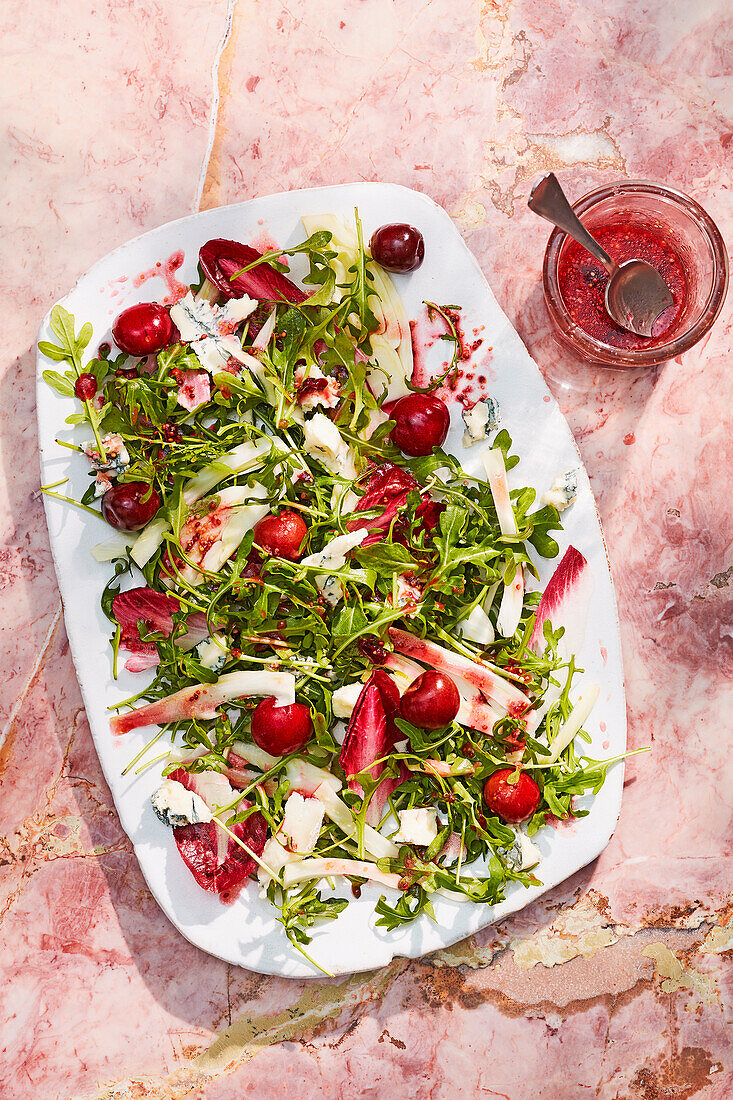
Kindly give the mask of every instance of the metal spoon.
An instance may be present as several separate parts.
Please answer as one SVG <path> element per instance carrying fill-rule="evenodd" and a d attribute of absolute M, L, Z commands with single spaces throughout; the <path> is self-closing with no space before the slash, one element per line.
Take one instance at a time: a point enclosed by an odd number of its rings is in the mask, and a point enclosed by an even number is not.
<path fill-rule="evenodd" d="M 605 306 L 609 315 L 619 326 L 641 336 L 651 337 L 654 322 L 673 302 L 673 297 L 665 281 L 656 269 L 642 260 L 634 259 L 625 262 L 619 266 L 593 238 L 572 209 L 554 173 L 549 173 L 535 185 L 528 201 L 529 208 L 561 229 L 587 250 L 603 265 L 609 276 L 605 294 Z"/>

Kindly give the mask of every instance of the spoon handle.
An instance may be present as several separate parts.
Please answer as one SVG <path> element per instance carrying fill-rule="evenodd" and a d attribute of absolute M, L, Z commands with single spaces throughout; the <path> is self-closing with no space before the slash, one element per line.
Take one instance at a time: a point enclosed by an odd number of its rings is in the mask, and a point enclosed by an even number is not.
<path fill-rule="evenodd" d="M 571 207 L 554 173 L 550 172 L 534 186 L 527 204 L 531 210 L 566 232 L 571 237 L 590 252 L 604 267 L 611 277 L 617 269 L 617 265 L 600 245 L 595 240 L 583 225 Z"/>

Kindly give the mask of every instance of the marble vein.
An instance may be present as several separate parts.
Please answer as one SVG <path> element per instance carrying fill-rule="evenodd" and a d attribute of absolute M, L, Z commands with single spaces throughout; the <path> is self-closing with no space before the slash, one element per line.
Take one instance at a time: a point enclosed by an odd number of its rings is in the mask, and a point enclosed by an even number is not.
<path fill-rule="evenodd" d="M 207 182 L 210 162 L 218 132 L 219 112 L 222 92 L 220 82 L 220 68 L 224 54 L 229 43 L 234 23 L 235 11 L 237 0 L 227 0 L 226 21 L 225 28 L 220 41 L 212 64 L 211 79 L 211 102 L 208 140 L 203 160 L 193 204 L 195 209 L 201 209 L 203 195 Z"/>

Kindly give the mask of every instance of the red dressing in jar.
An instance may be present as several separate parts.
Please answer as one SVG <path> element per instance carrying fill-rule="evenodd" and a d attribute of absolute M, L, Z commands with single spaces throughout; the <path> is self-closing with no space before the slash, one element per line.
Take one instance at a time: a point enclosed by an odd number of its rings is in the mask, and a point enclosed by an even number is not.
<path fill-rule="evenodd" d="M 592 230 L 595 239 L 618 264 L 633 259 L 641 259 L 651 264 L 663 277 L 673 296 L 673 302 L 655 322 L 652 337 L 639 336 L 620 327 L 609 316 L 605 307 L 605 293 L 608 275 L 600 264 L 584 247 L 569 239 L 562 250 L 558 266 L 558 284 L 564 303 L 574 322 L 594 339 L 620 349 L 635 350 L 647 348 L 671 339 L 684 310 L 687 299 L 687 281 L 680 257 L 663 235 L 647 227 L 616 221 Z"/>

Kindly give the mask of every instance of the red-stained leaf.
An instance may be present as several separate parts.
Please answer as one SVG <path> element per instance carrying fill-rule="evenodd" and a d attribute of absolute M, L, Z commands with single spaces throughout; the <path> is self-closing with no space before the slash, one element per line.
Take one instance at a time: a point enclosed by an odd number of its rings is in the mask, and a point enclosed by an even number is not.
<path fill-rule="evenodd" d="M 139 587 L 117 594 L 113 600 L 113 612 L 122 629 L 123 642 L 129 638 L 140 640 L 138 624 L 142 620 L 148 629 L 169 635 L 173 626 L 173 615 L 178 611 L 179 601 L 173 596 L 161 594 L 147 587 Z"/>
<path fill-rule="evenodd" d="M 193 411 L 200 405 L 210 400 L 211 394 L 210 378 L 207 372 L 202 369 L 181 370 L 178 385 L 177 403 L 188 411 Z"/>
<path fill-rule="evenodd" d="M 172 615 L 178 610 L 179 604 L 176 598 L 158 593 L 148 587 L 139 587 L 118 594 L 113 600 L 113 612 L 121 628 L 120 648 L 134 654 L 126 663 L 125 667 L 132 672 L 138 672 L 157 665 L 160 661 L 155 643 L 142 640 L 138 624 L 142 621 L 145 625 L 145 632 L 159 632 L 169 636 L 173 627 Z"/>
<path fill-rule="evenodd" d="M 135 673 L 144 671 L 157 666 L 160 662 L 160 658 L 154 643 L 140 643 L 140 648 L 127 659 L 124 667 L 129 671 Z"/>
<path fill-rule="evenodd" d="M 384 509 L 381 514 L 373 518 L 363 518 L 351 520 L 347 525 L 347 530 L 351 531 L 369 528 L 369 533 L 361 546 L 366 546 L 382 540 L 386 535 L 394 518 L 405 506 L 409 492 L 418 488 L 418 483 L 409 472 L 390 463 L 385 463 L 371 475 L 366 485 L 366 491 L 354 508 L 355 514 L 380 508 Z"/>
<path fill-rule="evenodd" d="M 423 500 L 416 510 L 416 516 L 420 518 L 422 528 L 427 534 L 431 534 L 439 524 L 440 518 L 446 507 L 445 503 L 439 501 L 435 501 L 428 497 L 424 497 Z"/>
<path fill-rule="evenodd" d="M 393 721 L 399 702 L 399 692 L 393 680 L 384 670 L 378 669 L 372 675 L 362 690 L 353 711 L 339 758 L 340 763 L 347 777 L 349 789 L 363 795 L 363 789 L 357 779 L 349 778 L 366 770 L 376 779 L 383 773 L 384 765 L 381 759 L 393 750 L 395 741 L 400 739 L 401 735 Z M 377 788 L 372 796 L 367 813 L 367 823 L 373 825 L 378 824 L 388 797 L 407 777 L 407 771 L 402 764 L 397 778 L 386 777 Z"/>
<path fill-rule="evenodd" d="M 348 532 L 365 528 L 370 530 L 362 545 L 366 547 L 385 538 L 393 522 L 397 516 L 393 531 L 393 541 L 404 542 L 404 522 L 398 517 L 406 504 L 409 492 L 419 489 L 419 484 L 409 472 L 391 463 L 386 463 L 372 473 L 366 485 L 366 491 L 354 507 L 354 514 L 383 508 L 382 513 L 373 518 L 351 519 L 347 525 Z M 422 527 L 428 535 L 434 530 L 445 507 L 443 503 L 434 501 L 425 493 L 416 510 L 416 516 L 420 518 Z"/>
<path fill-rule="evenodd" d="M 173 596 L 159 593 L 147 587 L 138 587 L 115 595 L 112 606 L 114 614 L 121 627 L 120 648 L 132 654 L 125 664 L 127 671 L 140 672 L 159 664 L 159 657 L 155 643 L 141 639 L 139 623 L 144 622 L 144 633 L 155 631 L 169 636 L 173 628 L 173 614 L 179 610 L 179 601 Z M 209 634 L 205 614 L 196 612 L 187 618 L 187 634 L 177 639 L 177 645 L 185 651 L 191 649 Z"/>
<path fill-rule="evenodd" d="M 173 833 L 180 854 L 196 881 L 204 890 L 218 894 L 223 902 L 228 903 L 234 901 L 248 878 L 258 868 L 255 860 L 233 839 L 229 838 L 224 862 L 219 864 L 217 859 L 219 826 L 214 822 L 208 822 L 174 828 Z M 267 825 L 261 814 L 255 812 L 244 822 L 233 825 L 230 831 L 241 840 L 258 856 L 262 855 L 267 836 Z M 170 778 L 181 783 L 189 790 L 195 790 L 195 777 L 181 768 L 171 773 Z M 249 804 L 242 800 L 238 807 L 240 811 L 247 808 Z"/>
<path fill-rule="evenodd" d="M 242 269 L 260 258 L 262 254 L 251 246 L 223 239 L 212 239 L 201 247 L 198 260 L 206 277 L 226 298 L 240 298 L 247 295 L 253 299 L 298 304 L 304 301 L 307 295 L 289 279 L 265 262 L 234 279 L 230 278 Z"/>
<path fill-rule="evenodd" d="M 556 568 L 544 591 L 537 609 L 534 627 L 529 644 L 530 648 L 539 653 L 543 653 L 545 646 L 542 624 L 548 619 L 554 629 L 563 626 L 566 630 L 559 647 L 561 653 L 568 656 L 579 651 L 583 644 L 593 583 L 592 573 L 584 556 L 571 545 Z"/>

